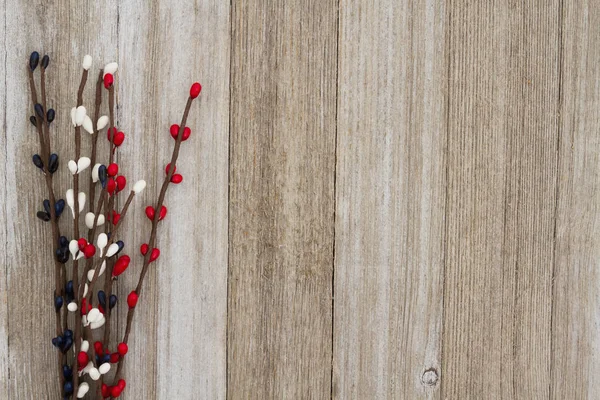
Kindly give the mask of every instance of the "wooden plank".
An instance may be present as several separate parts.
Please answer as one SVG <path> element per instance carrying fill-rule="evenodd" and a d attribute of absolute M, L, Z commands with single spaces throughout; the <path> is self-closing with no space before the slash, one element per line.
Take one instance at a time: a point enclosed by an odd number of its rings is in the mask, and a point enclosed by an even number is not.
<path fill-rule="evenodd" d="M 446 96 L 447 70 L 444 54 L 446 13 L 441 2 L 404 0 L 370 3 L 340 2 L 340 37 L 338 130 L 336 195 L 335 298 L 333 397 L 341 399 L 398 399 L 439 398 L 441 346 L 444 211 L 445 191 Z"/>
<path fill-rule="evenodd" d="M 442 398 L 456 399 L 477 398 L 548 398 L 550 389 L 552 279 L 556 198 L 559 79 L 560 10 L 559 1 L 535 1 L 521 2 L 450 2 L 449 7 L 449 82 L 447 214 L 444 302 Z"/>
<path fill-rule="evenodd" d="M 0 80 L 0 93 L 4 94 L 0 100 L 0 126 L 4 127 L 0 135 L 0 149 L 2 149 L 0 160 L 0 177 L 2 183 L 0 189 L 0 201 L 2 205 L 0 209 L 0 230 L 0 278 L 0 398 L 9 398 L 9 380 L 10 376 L 9 363 L 9 327 L 8 280 L 8 266 L 12 256 L 13 250 L 8 248 L 8 227 L 5 221 L 7 221 L 9 210 L 7 198 L 8 197 L 6 177 L 7 177 L 7 142 L 8 138 L 6 114 L 7 103 L 6 70 L 4 75 Z M 4 39 L 2 49 L 0 52 L 0 65 L 6 65 L 6 20 L 0 22 L 0 37 Z M 4 15 L 6 12 L 6 2 L 0 3 L 0 12 Z"/>
<path fill-rule="evenodd" d="M 228 2 L 213 0 L 172 2 L 132 0 L 120 3 L 119 26 L 119 124 L 129 135 L 119 156 L 122 167 L 131 180 L 143 178 L 150 183 L 142 198 L 135 201 L 135 211 L 127 225 L 126 245 L 137 265 L 118 285 L 122 301 L 137 282 L 142 259 L 137 248 L 149 239 L 150 223 L 144 215 L 144 207 L 155 202 L 164 177 L 164 169 L 170 158 L 174 142 L 169 133 L 169 126 L 180 121 L 191 84 L 197 80 L 203 83 L 204 89 L 199 103 L 194 103 L 188 122 L 193 136 L 183 144 L 177 166 L 184 179 L 183 184 L 170 187 L 165 202 L 170 214 L 159 227 L 158 246 L 162 253 L 156 264 L 152 264 L 136 314 L 125 373 L 129 378 L 125 399 L 224 399 L 226 394 L 227 231 L 228 165 L 230 8 Z M 121 332 L 124 324 L 124 310 L 120 310 Z"/>
<path fill-rule="evenodd" d="M 600 386 L 595 376 L 596 368 L 600 361 L 600 335 L 598 331 L 600 299 L 600 179 L 598 173 L 600 169 L 600 54 L 600 14 L 596 3 L 588 1 L 575 1 L 563 3 L 562 41 L 560 130 L 559 147 L 558 192 L 554 284 L 552 342 L 552 378 L 551 399 L 580 398 L 592 398 L 600 392 Z"/>
<path fill-rule="evenodd" d="M 330 396 L 332 341 L 332 297 L 336 79 L 337 1 L 293 1 L 269 3 L 253 0 L 232 2 L 232 77 L 230 151 L 230 221 L 228 327 L 228 399 L 326 398 Z"/>
<path fill-rule="evenodd" d="M 7 248 L 9 256 L 7 265 L 8 335 L 10 354 L 7 365 L 10 371 L 9 399 L 58 398 L 59 388 L 56 366 L 56 352 L 49 341 L 55 336 L 55 318 L 52 312 L 52 295 L 54 288 L 52 256 L 50 226 L 39 221 L 35 216 L 35 212 L 42 209 L 42 200 L 48 196 L 42 177 L 30 161 L 32 154 L 39 152 L 39 142 L 27 118 L 33 113 L 30 97 L 26 65 L 30 51 L 36 50 L 50 54 L 47 89 L 49 106 L 57 109 L 57 117 L 51 129 L 53 151 L 59 154 L 61 164 L 55 180 L 55 191 L 62 199 L 66 190 L 71 184 L 71 177 L 66 168 L 66 163 L 74 154 L 73 130 L 68 112 L 75 103 L 81 71 L 81 62 L 85 54 L 92 54 L 96 60 L 116 56 L 116 1 L 98 2 L 69 1 L 60 3 L 37 0 L 11 0 L 6 3 L 5 20 L 10 22 L 6 25 L 6 106 L 5 179 L 6 197 L 2 197 L 6 211 Z M 72 224 L 71 218 L 63 218 L 62 227 Z M 86 94 L 88 100 L 94 90 L 90 87 Z M 88 142 L 83 138 L 84 149 Z M 80 21 L 95 21 L 88 24 Z"/>

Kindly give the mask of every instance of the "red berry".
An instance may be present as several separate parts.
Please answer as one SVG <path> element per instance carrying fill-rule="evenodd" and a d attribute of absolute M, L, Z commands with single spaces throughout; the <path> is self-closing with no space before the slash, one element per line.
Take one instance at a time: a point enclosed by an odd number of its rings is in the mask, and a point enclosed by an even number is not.
<path fill-rule="evenodd" d="M 114 266 L 112 276 L 116 277 L 123 273 L 128 267 L 130 263 L 130 257 L 126 255 L 122 255 L 124 256 L 119 257 Z"/>
<path fill-rule="evenodd" d="M 152 262 L 156 260 L 160 255 L 160 250 L 156 248 L 154 248 L 151 253 L 150 256 L 149 262 Z M 145 256 L 148 252 L 149 248 L 148 244 L 142 244 L 140 248 L 140 250 L 141 254 Z"/>
<path fill-rule="evenodd" d="M 168 163 L 166 166 L 165 171 L 166 174 L 168 175 L 171 164 L 172 163 Z M 173 173 L 175 173 L 176 169 L 176 165 L 173 169 Z"/>
<path fill-rule="evenodd" d="M 126 178 L 122 175 L 117 177 L 116 176 L 115 182 L 116 180 L 117 190 L 118 192 L 122 191 L 125 188 L 126 184 Z"/>
<path fill-rule="evenodd" d="M 113 386 L 110 388 L 110 392 L 111 396 L 116 398 L 119 397 L 122 391 L 122 389 L 117 386 Z"/>
<path fill-rule="evenodd" d="M 78 241 L 78 246 L 80 251 L 83 251 L 87 245 L 88 243 L 86 239 L 82 238 L 81 237 Z"/>
<path fill-rule="evenodd" d="M 122 356 L 126 355 L 128 351 L 128 345 L 125 343 L 123 342 L 118 344 L 117 349 L 118 353 Z"/>
<path fill-rule="evenodd" d="M 185 127 L 184 130 L 182 138 L 182 141 L 186 141 L 190 136 L 191 134 L 191 129 L 189 127 Z"/>
<path fill-rule="evenodd" d="M 77 358 L 78 364 L 78 369 L 80 370 L 84 368 L 87 364 L 89 360 L 89 357 L 87 353 L 82 351 L 81 350 L 78 354 Z"/>
<path fill-rule="evenodd" d="M 100 341 L 96 341 L 94 344 L 94 349 L 96 354 L 102 356 L 103 354 L 103 349 L 102 344 Z"/>
<path fill-rule="evenodd" d="M 170 133 L 172 137 L 176 140 L 178 137 L 179 132 L 180 128 L 178 124 L 173 124 L 170 128 Z M 185 127 L 182 136 L 182 141 L 184 141 L 188 139 L 191 134 L 191 130 L 189 127 Z"/>
<path fill-rule="evenodd" d="M 109 142 L 112 142 L 113 138 L 113 136 L 117 134 L 117 129 L 116 127 L 112 127 L 107 130 L 107 140 L 108 138 Z M 108 171 L 107 172 L 108 174 Z"/>
<path fill-rule="evenodd" d="M 150 219 L 152 221 L 154 220 L 155 212 L 154 208 L 151 206 L 147 206 L 145 210 L 145 213 L 149 220 Z"/>
<path fill-rule="evenodd" d="M 104 384 L 102 384 L 101 389 L 101 394 L 103 398 L 107 398 L 111 396 L 110 391 L 110 389 L 108 385 Z"/>
<path fill-rule="evenodd" d="M 107 182 L 106 189 L 109 194 L 112 195 L 115 190 L 117 186 L 116 182 L 114 179 L 110 178 Z"/>
<path fill-rule="evenodd" d="M 112 74 L 108 73 L 104 75 L 104 80 L 103 80 L 105 88 L 107 89 L 112 86 L 114 82 L 114 78 Z"/>
<path fill-rule="evenodd" d="M 146 216 L 152 221 L 154 220 L 155 216 L 155 211 L 154 207 L 150 206 L 147 206 L 145 210 Z M 167 208 L 164 206 L 162 206 L 161 209 L 159 216 L 159 221 L 163 219 L 166 216 L 167 212 Z"/>
<path fill-rule="evenodd" d="M 113 364 L 118 362 L 120 358 L 120 354 L 116 352 L 110 355 L 110 362 L 113 363 Z"/>
<path fill-rule="evenodd" d="M 127 303 L 130 308 L 134 308 L 137 304 L 138 300 L 138 296 L 136 292 L 134 291 L 133 291 L 128 295 L 127 299 Z"/>
<path fill-rule="evenodd" d="M 150 258 L 150 262 L 152 262 L 156 260 L 160 255 L 160 250 L 158 248 L 154 248 L 151 253 Z"/>
<path fill-rule="evenodd" d="M 119 380 L 115 386 L 110 387 L 110 393 L 112 397 L 118 397 L 126 387 L 126 383 L 123 379 L 119 379 Z"/>
<path fill-rule="evenodd" d="M 85 258 L 88 259 L 94 256 L 96 252 L 96 249 L 94 245 L 93 244 L 90 244 L 86 245 L 83 251 Z"/>
<path fill-rule="evenodd" d="M 118 134 L 114 135 L 113 140 L 114 145 L 118 147 L 119 146 L 122 144 L 125 138 L 125 134 L 122 132 L 118 132 L 116 133 Z"/>
<path fill-rule="evenodd" d="M 201 91 L 201 84 L 197 82 L 196 82 L 191 86 L 190 91 L 190 97 L 194 99 L 198 97 Z"/>
<path fill-rule="evenodd" d="M 179 131 L 180 128 L 178 124 L 172 124 L 170 128 L 170 132 L 171 136 L 175 139 L 177 139 Z"/>
<path fill-rule="evenodd" d="M 113 225 L 117 225 L 120 219 L 120 217 L 121 215 L 117 213 L 113 210 L 112 213 L 112 221 Z"/>
<path fill-rule="evenodd" d="M 93 308 L 92 304 L 87 304 L 86 300 L 84 297 L 81 301 L 81 309 L 80 311 L 82 316 L 87 315 L 88 312 Z"/>
<path fill-rule="evenodd" d="M 170 181 L 175 184 L 178 184 L 182 182 L 183 178 L 181 174 L 174 174 L 171 178 L 171 180 Z"/>
<path fill-rule="evenodd" d="M 107 168 L 107 175 L 113 177 L 117 175 L 119 170 L 118 165 L 115 163 L 111 163 Z"/>
<path fill-rule="evenodd" d="M 159 217 L 159 221 L 163 219 L 166 216 L 167 212 L 167 208 L 164 206 L 162 206 L 160 212 Z"/>

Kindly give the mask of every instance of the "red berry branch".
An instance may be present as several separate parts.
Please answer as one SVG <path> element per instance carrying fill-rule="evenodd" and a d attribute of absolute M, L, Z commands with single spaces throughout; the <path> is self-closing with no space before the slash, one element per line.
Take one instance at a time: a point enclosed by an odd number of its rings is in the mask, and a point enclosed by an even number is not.
<path fill-rule="evenodd" d="M 201 91 L 201 84 L 195 83 L 191 87 L 190 92 L 180 125 L 173 124 L 170 129 L 171 134 L 176 140 L 170 162 L 166 168 L 166 176 L 163 182 L 155 207 L 147 206 L 145 211 L 147 216 L 152 222 L 150 237 L 148 243 L 143 244 L 140 249 L 144 259 L 143 265 L 136 288 L 128 296 L 127 300 L 129 307 L 125 332 L 123 343 L 127 344 L 131 330 L 132 322 L 138 300 L 141 293 L 144 279 L 150 264 L 158 258 L 160 254 L 160 250 L 155 247 L 157 230 L 159 221 L 163 220 L 167 213 L 167 208 L 163 205 L 167 190 L 170 183 L 179 184 L 182 180 L 181 174 L 177 174 L 178 178 L 173 180 L 180 149 L 181 143 L 189 138 L 191 131 L 186 125 L 187 120 L 193 100 L 197 98 Z M 117 372 L 117 377 L 119 377 L 123 363 L 121 358 L 118 363 Z M 173 135 L 173 131 L 177 131 L 177 135 Z"/>
<path fill-rule="evenodd" d="M 84 104 L 83 94 L 92 62 L 91 56 L 85 56 L 75 107 L 71 110 L 75 148 L 74 158 L 66 164 L 72 176 L 72 186 L 66 190 L 66 199 L 56 199 L 52 176 L 58 169 L 58 155 L 51 152 L 50 124 L 57 116 L 53 109 L 46 110 L 46 71 L 50 57 L 44 56 L 40 62 L 39 53 L 35 52 L 30 55 L 28 70 L 34 115 L 29 118 L 37 131 L 40 147 L 39 153 L 33 156 L 33 164 L 42 171 L 50 198 L 43 201 L 44 211 L 37 212 L 37 217 L 51 226 L 55 272 L 54 309 L 56 316 L 56 336 L 51 341 L 57 349 L 61 398 L 65 399 L 95 396 L 99 398 L 118 398 L 125 389 L 126 383 L 122 376 L 123 359 L 128 352 L 128 344 L 134 313 L 148 268 L 161 255 L 156 243 L 158 223 L 166 217 L 165 197 L 169 185 L 182 183 L 183 176 L 175 171 L 181 143 L 190 137 L 192 131 L 186 124 L 193 100 L 199 96 L 201 89 L 199 82 L 192 85 L 180 125 L 172 125 L 169 132 L 176 141 L 171 158 L 165 170 L 166 174 L 156 204 L 145 208 L 146 215 L 152 223 L 148 242 L 140 246 L 143 261 L 137 285 L 127 296 L 127 318 L 124 338 L 114 345 L 110 340 L 111 310 L 117 306 L 118 298 L 113 292 L 113 285 L 120 275 L 128 271 L 133 262 L 129 255 L 120 254 L 125 246 L 119 235 L 124 220 L 136 194 L 144 190 L 146 182 L 141 180 L 134 183 L 121 210 L 117 212 L 117 199 L 127 186 L 127 181 L 114 158 L 116 151 L 124 142 L 126 136 L 115 124 L 115 100 L 114 95 L 115 75 L 119 66 L 115 63 L 106 64 L 97 76 L 93 120 L 88 114 Z M 73 220 L 70 240 L 59 231 L 58 220 L 67 204 Z M 97 143 L 100 134 L 105 128 L 110 147 L 107 164 L 97 162 L 99 158 Z M 82 132 L 90 133 L 91 157 L 82 156 Z M 42 100 L 38 103 L 34 73 L 41 64 L 40 88 Z M 100 116 L 104 89 L 108 91 L 108 116 Z M 89 173 L 87 194 L 80 190 L 81 182 L 80 175 Z M 87 228 L 87 235 L 81 233 L 81 220 Z M 113 364 L 117 364 L 116 373 L 110 373 Z M 66 318 L 69 312 L 75 314 L 73 319 Z M 68 323 L 74 320 L 74 326 L 71 330 Z M 105 282 L 97 284 L 103 274 Z M 70 260 L 72 268 L 66 268 Z"/>

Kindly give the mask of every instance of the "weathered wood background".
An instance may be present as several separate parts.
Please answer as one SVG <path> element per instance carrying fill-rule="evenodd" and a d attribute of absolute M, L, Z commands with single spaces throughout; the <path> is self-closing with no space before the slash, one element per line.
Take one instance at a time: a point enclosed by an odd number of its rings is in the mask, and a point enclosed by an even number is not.
<path fill-rule="evenodd" d="M 172 142 L 167 127 L 178 121 L 190 83 L 199 79 L 204 87 L 200 104 L 192 112 L 193 137 L 184 145 L 179 166 L 186 180 L 168 194 L 169 216 L 161 226 L 159 263 L 151 270 L 138 311 L 126 363 L 127 399 L 599 399 L 600 349 L 600 2 L 592 0 L 457 1 L 415 0 L 345 1 L 169 0 L 3 0 L 0 22 L 2 76 L 0 80 L 0 181 L 0 399 L 56 398 L 55 354 L 50 342 L 55 322 L 49 305 L 54 281 L 48 277 L 47 227 L 35 218 L 45 191 L 29 157 L 37 151 L 37 139 L 27 121 L 31 112 L 25 64 L 34 49 L 51 55 L 49 103 L 59 111 L 52 143 L 64 160 L 57 186 L 65 190 L 70 179 L 63 164 L 74 152 L 68 113 L 74 103 L 83 55 L 91 53 L 97 66 L 118 61 L 118 125 L 129 135 L 117 158 L 131 182 L 142 177 L 151 183 L 127 221 L 125 243 L 133 254 L 150 230 L 142 208 L 155 197 Z M 122 302 L 136 282 L 133 272 L 117 282 Z M 122 336 L 126 310 L 120 309 L 114 330 Z M 94 86 L 89 84 L 84 101 L 91 106 Z"/>

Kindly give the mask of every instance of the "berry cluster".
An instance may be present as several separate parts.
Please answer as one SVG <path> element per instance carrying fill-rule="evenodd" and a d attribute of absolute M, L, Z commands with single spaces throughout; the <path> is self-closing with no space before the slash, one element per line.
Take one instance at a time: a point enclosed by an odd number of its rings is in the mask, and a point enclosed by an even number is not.
<path fill-rule="evenodd" d="M 83 103 L 83 93 L 93 61 L 91 56 L 85 56 L 82 65 L 82 75 L 75 106 L 70 113 L 74 133 L 75 153 L 66 166 L 72 178 L 72 185 L 65 193 L 65 199 L 56 199 L 53 184 L 53 176 L 59 169 L 59 156 L 51 151 L 50 124 L 57 118 L 54 109 L 46 109 L 46 72 L 50 59 L 47 55 L 40 60 L 39 53 L 33 51 L 29 60 L 28 69 L 34 115 L 29 118 L 39 135 L 40 151 L 31 158 L 35 166 L 42 172 L 48 192 L 48 199 L 42 200 L 43 208 L 35 215 L 41 220 L 50 224 L 52 231 L 52 249 L 55 268 L 55 289 L 53 295 L 53 308 L 56 315 L 56 335 L 51 341 L 57 349 L 61 394 L 64 399 L 83 398 L 90 393 L 99 398 L 118 398 L 127 386 L 122 376 L 123 360 L 128 351 L 128 343 L 134 313 L 149 265 L 159 259 L 160 251 L 156 246 L 158 223 L 166 217 L 167 209 L 164 203 L 168 185 L 181 183 L 184 177 L 175 170 L 181 143 L 191 137 L 191 129 L 185 125 L 192 101 L 199 96 L 202 87 L 197 83 L 192 84 L 181 123 L 171 125 L 169 132 L 175 141 L 172 157 L 166 167 L 164 180 L 156 204 L 145 207 L 145 214 L 151 222 L 149 241 L 140 245 L 141 261 L 138 284 L 127 296 L 127 320 L 124 338 L 111 347 L 110 328 L 111 312 L 118 303 L 118 297 L 112 292 L 114 282 L 135 263 L 130 256 L 122 253 L 126 244 L 118 238 L 122 223 L 135 196 L 145 189 L 147 183 L 140 179 L 127 190 L 127 180 L 115 160 L 116 150 L 124 143 L 126 135 L 115 126 L 114 110 L 115 106 L 114 94 L 115 76 L 118 70 L 117 62 L 108 63 L 98 72 L 94 112 L 91 116 Z M 98 162 L 97 141 L 99 134 L 105 129 L 110 148 L 106 163 Z M 73 221 L 72 232 L 61 234 L 57 221 L 67 204 Z M 82 128 L 91 138 L 91 155 L 81 154 Z M 38 102 L 34 73 L 40 65 L 41 102 Z M 108 92 L 108 115 L 100 115 L 103 93 Z M 123 206 L 118 208 L 120 193 L 128 193 Z M 84 175 L 89 175 L 87 193 L 83 188 Z M 69 328 L 69 322 L 75 319 L 74 325 Z"/>

